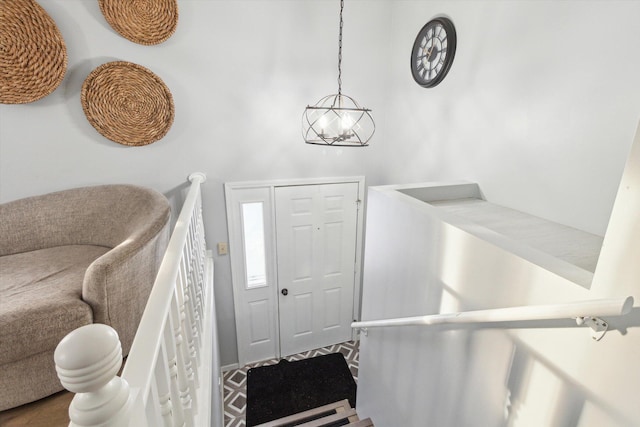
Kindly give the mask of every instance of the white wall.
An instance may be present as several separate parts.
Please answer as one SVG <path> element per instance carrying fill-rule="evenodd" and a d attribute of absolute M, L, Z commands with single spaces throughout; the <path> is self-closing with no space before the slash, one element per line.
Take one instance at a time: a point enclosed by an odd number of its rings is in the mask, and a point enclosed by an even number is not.
<path fill-rule="evenodd" d="M 390 151 L 388 168 L 395 171 L 396 182 L 416 182 L 422 173 L 431 180 L 466 179 L 480 183 L 488 198 L 496 202 L 601 235 L 604 231 L 640 111 L 640 1 L 392 1 L 389 89 L 387 101 L 391 104 L 386 117 L 389 124 L 384 142 Z M 449 16 L 456 26 L 458 39 L 456 56 L 449 74 L 437 88 L 423 89 L 415 84 L 409 74 L 409 52 L 418 31 L 432 16 L 441 14 Z"/>
<path fill-rule="evenodd" d="M 637 261 L 640 247 L 640 130 L 639 124 L 632 153 L 628 161 L 615 203 L 599 261 L 589 289 L 545 268 L 541 256 L 514 242 L 499 238 L 473 221 L 453 217 L 426 203 L 396 191 L 388 186 L 370 189 L 363 292 L 363 320 L 373 320 L 495 308 L 561 303 L 604 298 L 636 297 L 635 309 L 623 316 L 606 316 L 609 330 L 600 341 L 591 340 L 589 328 L 577 327 L 573 319 L 445 326 L 370 328 L 366 336 L 361 336 L 358 393 L 358 412 L 363 417 L 372 417 L 376 426 L 551 426 L 565 427 L 609 426 L 632 427 L 640 424 L 640 368 L 637 363 L 640 352 L 640 266 Z M 567 264 L 562 267 L 568 272 L 573 267 Z M 576 272 L 588 273 L 573 266 Z"/>
<path fill-rule="evenodd" d="M 189 173 L 198 170 L 208 174 L 203 193 L 209 246 L 227 239 L 222 183 L 227 181 L 365 175 L 369 185 L 455 178 L 477 181 L 493 201 L 603 234 L 640 108 L 640 51 L 639 2 L 590 1 L 580 2 L 347 0 L 345 10 L 343 91 L 373 110 L 378 132 L 367 149 L 331 149 L 306 145 L 301 140 L 300 123 L 303 107 L 336 90 L 338 0 L 179 0 L 180 18 L 176 34 L 159 46 L 140 46 L 121 37 L 108 26 L 96 3 L 79 0 L 40 0 L 42 5 L 58 24 L 68 47 L 69 67 L 63 84 L 49 97 L 28 105 L 0 105 L 0 202 L 81 185 L 123 182 L 145 185 L 171 195 Z M 177 119 L 165 138 L 147 147 L 124 147 L 104 139 L 87 123 L 78 100 L 82 83 L 92 68 L 111 60 L 127 60 L 146 66 L 159 75 L 173 92 Z M 413 82 L 409 69 L 409 55 L 416 33 L 430 18 L 439 13 L 449 14 L 458 28 L 458 52 L 449 76 L 436 89 L 422 89 Z M 216 257 L 217 299 L 224 365 L 237 361 L 229 258 Z"/>
<path fill-rule="evenodd" d="M 227 233 L 223 189 L 223 182 L 250 180 L 362 175 L 368 174 L 368 162 L 380 151 L 381 141 L 366 149 L 330 149 L 304 144 L 301 134 L 301 120 L 304 107 L 337 90 L 338 3 L 333 1 L 287 0 L 179 1 L 179 21 L 176 33 L 164 43 L 156 46 L 137 45 L 116 34 L 102 17 L 97 2 L 80 0 L 40 1 L 57 23 L 66 42 L 69 60 L 67 75 L 61 86 L 49 97 L 28 105 L 0 105 L 0 200 L 4 201 L 77 186 L 122 182 L 148 186 L 170 195 L 176 194 L 192 171 L 201 171 L 207 174 L 203 195 L 208 244 L 213 248 L 216 242 L 227 241 Z M 172 92 L 176 111 L 175 122 L 165 138 L 146 147 L 125 147 L 105 139 L 94 130 L 83 115 L 79 95 L 84 78 L 98 65 L 113 60 L 133 61 L 148 68 L 162 78 Z M 386 34 L 377 30 L 387 23 L 387 3 L 358 1 L 345 10 L 343 77 L 343 90 L 377 112 L 384 103 L 379 89 L 387 67 L 380 47 L 385 45 Z M 230 268 L 228 256 L 216 257 L 216 292 L 222 347 L 222 364 L 237 362 Z M 367 74 L 357 75 L 359 69 L 367 69 Z"/>

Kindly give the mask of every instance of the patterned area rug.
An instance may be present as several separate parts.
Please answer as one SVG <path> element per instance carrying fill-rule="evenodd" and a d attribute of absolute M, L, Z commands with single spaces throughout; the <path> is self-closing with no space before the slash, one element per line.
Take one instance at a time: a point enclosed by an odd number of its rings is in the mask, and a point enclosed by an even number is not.
<path fill-rule="evenodd" d="M 246 426 L 245 418 L 246 414 L 246 384 L 247 372 L 250 368 L 273 365 L 277 364 L 280 360 L 274 359 L 269 360 L 249 365 L 240 369 L 228 371 L 224 373 L 224 395 L 225 427 L 231 427 Z M 358 374 L 359 342 L 347 342 L 287 357 L 285 359 L 289 361 L 295 361 L 338 352 L 343 354 L 356 383 Z"/>

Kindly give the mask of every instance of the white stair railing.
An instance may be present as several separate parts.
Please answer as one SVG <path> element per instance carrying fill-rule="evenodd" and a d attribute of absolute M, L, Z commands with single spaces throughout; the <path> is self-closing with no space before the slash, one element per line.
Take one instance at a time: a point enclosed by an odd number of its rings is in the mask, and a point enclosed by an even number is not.
<path fill-rule="evenodd" d="M 188 178 L 192 183 L 178 218 L 136 334 L 121 377 L 116 376 L 122 364 L 121 346 L 116 331 L 107 325 L 95 324 L 84 326 L 73 331 L 60 342 L 55 352 L 56 369 L 63 386 L 68 390 L 76 393 L 69 408 L 70 426 L 132 427 L 181 426 L 222 426 L 223 419 L 221 383 L 213 295 L 213 263 L 205 242 L 200 185 L 206 180 L 205 174 L 195 173 Z"/>
<path fill-rule="evenodd" d="M 366 335 L 369 328 L 408 326 L 428 326 L 448 324 L 461 324 L 507 322 L 562 319 L 567 318 L 576 320 L 576 324 L 589 326 L 592 330 L 592 338 L 599 341 L 604 335 L 608 327 L 608 323 L 597 316 L 618 316 L 627 314 L 631 311 L 634 301 L 632 295 L 625 298 L 591 300 L 560 304 L 524 306 L 439 314 L 388 319 L 361 321 L 352 323 L 352 328 L 361 329 Z"/>

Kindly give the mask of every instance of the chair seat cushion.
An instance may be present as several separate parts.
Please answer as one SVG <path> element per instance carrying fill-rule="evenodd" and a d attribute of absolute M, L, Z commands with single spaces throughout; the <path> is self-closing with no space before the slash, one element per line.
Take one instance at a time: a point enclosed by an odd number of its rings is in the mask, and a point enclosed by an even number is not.
<path fill-rule="evenodd" d="M 93 261 L 108 251 L 108 247 L 85 245 L 71 245 L 54 247 L 0 257 L 0 365 L 22 359 L 31 355 L 53 350 L 61 339 L 69 332 L 83 325 L 92 323 L 93 318 L 91 307 L 81 299 L 84 275 L 87 268 Z"/>

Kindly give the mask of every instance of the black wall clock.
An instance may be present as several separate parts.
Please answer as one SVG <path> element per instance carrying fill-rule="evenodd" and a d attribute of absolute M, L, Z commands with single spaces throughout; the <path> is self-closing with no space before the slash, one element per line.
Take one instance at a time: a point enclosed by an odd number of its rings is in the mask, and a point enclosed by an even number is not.
<path fill-rule="evenodd" d="M 456 49 L 456 32 L 452 21 L 447 18 L 439 17 L 431 20 L 421 29 L 416 38 L 413 47 L 411 55 L 411 69 L 414 80 L 421 86 L 426 88 L 430 88 L 439 84 L 447 74 L 450 68 L 454 58 Z"/>

